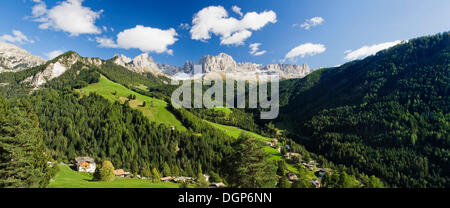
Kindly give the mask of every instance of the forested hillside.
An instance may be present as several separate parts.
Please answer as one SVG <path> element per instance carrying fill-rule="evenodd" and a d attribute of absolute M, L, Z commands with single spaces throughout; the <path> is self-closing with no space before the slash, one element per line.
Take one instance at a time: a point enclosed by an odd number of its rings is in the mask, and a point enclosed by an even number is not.
<path fill-rule="evenodd" d="M 11 187 L 33 187 L 35 188 L 44 187 L 48 184 L 51 177 L 51 172 L 49 167 L 47 167 L 47 162 L 50 158 L 46 147 L 42 140 L 42 131 L 39 127 L 38 118 L 33 112 L 32 106 L 27 101 L 18 101 L 13 103 L 9 103 L 0 95 L 0 188 Z"/>
<path fill-rule="evenodd" d="M 349 187 L 450 187 L 450 33 L 443 34 L 411 40 L 360 61 L 354 61 L 338 67 L 317 70 L 303 79 L 286 80 L 280 83 L 281 115 L 275 122 L 256 120 L 261 109 L 176 109 L 171 106 L 169 98 L 176 86 L 168 85 L 166 79 L 149 74 L 139 74 L 108 61 L 80 57 L 71 51 L 43 65 L 14 73 L 0 73 L 0 91 L 8 100 L 0 99 L 1 138 L 0 143 L 1 165 L 0 183 L 1 187 L 45 187 L 53 173 L 45 163 L 52 159 L 69 163 L 77 156 L 91 156 L 97 161 L 110 160 L 116 168 L 122 168 L 137 174 L 156 171 L 163 176 L 197 176 L 201 173 L 210 173 L 233 187 L 290 187 L 304 188 L 311 187 L 311 180 L 316 179 L 315 170 L 308 171 L 304 163 L 312 162 L 329 169 L 332 174 L 321 177 L 322 187 L 334 188 Z M 37 87 L 30 85 L 29 80 L 37 73 L 47 70 L 48 65 L 66 58 L 75 57 L 76 61 L 62 74 Z M 227 129 L 222 129 L 214 122 L 248 130 L 250 134 L 235 135 Z M 262 134 L 267 142 L 278 139 L 279 151 L 258 140 L 254 133 Z M 286 172 L 298 173 L 298 180 L 291 185 L 287 181 Z M 295 159 L 286 159 L 287 147 L 291 153 L 298 155 Z M 267 148 L 278 154 L 276 160 L 267 152 Z M 273 124 L 283 127 L 288 131 L 280 131 Z M 251 165 L 258 168 L 252 170 L 245 169 Z"/>
<path fill-rule="evenodd" d="M 278 120 L 279 124 L 288 128 L 297 140 L 308 145 L 309 149 L 337 163 L 352 166 L 366 173 L 376 175 L 395 187 L 450 187 L 450 33 L 441 34 L 415 39 L 378 53 L 363 60 L 351 62 L 340 67 L 317 70 L 304 79 L 281 82 L 282 115 Z"/>

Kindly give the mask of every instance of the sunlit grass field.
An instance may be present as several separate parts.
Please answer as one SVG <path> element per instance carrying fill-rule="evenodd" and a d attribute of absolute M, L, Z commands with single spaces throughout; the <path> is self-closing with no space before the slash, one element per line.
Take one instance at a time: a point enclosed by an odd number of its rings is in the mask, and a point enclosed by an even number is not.
<path fill-rule="evenodd" d="M 92 181 L 93 176 L 87 173 L 79 172 L 72 170 L 69 166 L 65 165 L 59 165 L 60 171 L 56 175 L 54 180 L 52 180 L 48 186 L 48 188 L 178 188 L 179 184 L 167 182 L 154 183 L 150 183 L 150 181 L 141 179 L 133 178 L 117 178 L 111 182 L 106 182 Z"/>
<path fill-rule="evenodd" d="M 104 97 L 112 102 L 118 101 L 124 103 L 129 95 L 135 95 L 136 99 L 129 102 L 131 107 L 140 111 L 151 121 L 158 123 L 162 123 L 166 124 L 170 126 L 175 126 L 179 130 L 187 130 L 182 124 L 171 112 L 166 109 L 167 103 L 161 100 L 142 95 L 131 90 L 117 83 L 111 81 L 105 77 L 101 75 L 99 82 L 92 84 L 87 87 L 80 90 L 83 94 L 88 94 L 94 92 Z M 143 107 L 142 105 L 145 100 L 147 106 Z"/>

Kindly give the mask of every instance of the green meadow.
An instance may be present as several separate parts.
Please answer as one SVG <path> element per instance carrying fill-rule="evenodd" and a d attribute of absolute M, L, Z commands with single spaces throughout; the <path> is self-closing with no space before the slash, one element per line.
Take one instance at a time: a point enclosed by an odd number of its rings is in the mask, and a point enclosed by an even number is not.
<path fill-rule="evenodd" d="M 123 103 L 127 100 L 129 95 L 136 95 L 136 100 L 130 100 L 129 103 L 131 107 L 140 111 L 151 121 L 153 122 L 166 124 L 170 126 L 175 126 L 179 130 L 187 130 L 178 119 L 170 112 L 166 109 L 167 103 L 161 100 L 142 95 L 131 90 L 117 83 L 111 81 L 105 77 L 101 75 L 99 82 L 92 84 L 87 87 L 80 90 L 80 92 L 84 94 L 88 94 L 94 92 L 104 97 L 112 102 L 118 101 Z M 144 108 L 143 104 L 144 100 L 146 102 L 146 106 Z"/>
<path fill-rule="evenodd" d="M 113 182 L 108 182 L 92 181 L 93 176 L 87 173 L 79 172 L 72 170 L 69 166 L 65 165 L 59 165 L 60 170 L 55 177 L 48 186 L 48 188 L 177 188 L 180 186 L 175 183 L 165 182 L 155 183 L 151 183 L 147 180 L 134 178 L 116 178 Z"/>
<path fill-rule="evenodd" d="M 268 137 L 265 137 L 256 133 L 244 130 L 237 127 L 224 125 L 211 122 L 207 121 L 209 123 L 214 127 L 223 131 L 228 135 L 235 138 L 238 138 L 241 133 L 246 133 L 255 138 L 264 141 L 271 141 L 272 139 Z M 299 173 L 298 172 L 297 168 L 295 168 L 295 163 L 289 160 L 284 159 L 284 158 L 279 151 L 269 146 L 265 146 L 264 149 L 267 152 L 271 155 L 270 160 L 284 160 L 288 169 L 289 170 L 295 173 Z"/>

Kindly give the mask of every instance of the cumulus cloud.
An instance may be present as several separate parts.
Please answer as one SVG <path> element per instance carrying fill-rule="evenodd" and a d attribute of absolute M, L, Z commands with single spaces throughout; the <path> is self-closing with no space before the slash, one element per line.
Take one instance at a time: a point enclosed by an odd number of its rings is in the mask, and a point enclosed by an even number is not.
<path fill-rule="evenodd" d="M 121 32 L 117 35 L 117 41 L 112 40 L 114 39 L 103 37 L 97 37 L 96 40 L 99 44 L 100 47 L 113 48 L 119 48 L 128 49 L 135 48 L 140 50 L 144 52 L 149 52 L 164 53 L 173 54 L 172 50 L 168 49 L 168 46 L 173 45 L 178 39 L 175 37 L 178 35 L 175 30 L 176 29 L 171 28 L 167 30 L 162 30 L 157 28 L 147 27 L 138 24 L 135 28 L 128 29 Z"/>
<path fill-rule="evenodd" d="M 6 42 L 22 44 L 27 43 L 34 43 L 35 41 L 30 39 L 20 31 L 18 30 L 14 30 L 13 29 L 12 34 L 7 34 L 0 36 L 0 42 Z"/>
<path fill-rule="evenodd" d="M 233 12 L 234 12 L 242 17 L 243 15 L 243 14 L 240 7 L 239 7 L 235 5 L 232 7 Z"/>
<path fill-rule="evenodd" d="M 254 43 L 249 45 L 250 51 L 249 53 L 254 56 L 260 56 L 266 53 L 267 52 L 266 50 L 260 51 L 259 47 L 261 46 L 261 43 Z"/>
<path fill-rule="evenodd" d="M 350 50 L 345 51 L 344 53 L 347 54 L 344 59 L 348 61 L 365 58 L 366 57 L 371 55 L 375 55 L 378 52 L 382 50 L 387 49 L 401 43 L 403 41 L 398 40 L 397 41 L 389 42 L 368 46 L 364 46 L 354 51 Z"/>
<path fill-rule="evenodd" d="M 61 56 L 64 52 L 61 50 L 56 50 L 46 53 L 45 52 L 45 56 L 49 59 L 47 60 L 51 60 L 59 56 L 60 54 Z"/>
<path fill-rule="evenodd" d="M 310 19 L 308 19 L 302 24 L 301 25 L 295 24 L 292 26 L 301 26 L 299 27 L 306 29 L 304 30 L 309 30 L 311 28 L 319 25 L 323 23 L 324 21 L 325 20 L 321 17 L 314 17 Z"/>
<path fill-rule="evenodd" d="M 299 57 L 303 58 L 307 55 L 313 56 L 314 55 L 322 53 L 326 51 L 326 47 L 322 44 L 305 43 L 307 44 L 302 44 L 296 47 L 290 51 L 286 54 L 285 59 L 293 59 Z"/>
<path fill-rule="evenodd" d="M 105 37 L 96 37 L 96 41 L 99 45 L 100 47 L 107 48 L 118 48 L 118 46 L 113 39 Z"/>
<path fill-rule="evenodd" d="M 77 36 L 81 34 L 97 34 L 101 33 L 101 29 L 96 26 L 95 22 L 100 16 L 103 11 L 101 10 L 97 12 L 93 11 L 88 7 L 82 6 L 83 0 L 67 0 L 59 3 L 54 7 L 48 10 L 45 3 L 41 0 L 33 0 L 36 4 L 32 9 L 33 20 L 41 23 L 39 26 L 40 29 L 49 29 L 51 28 L 55 30 L 68 32 L 72 36 Z"/>
<path fill-rule="evenodd" d="M 211 33 L 221 37 L 221 45 L 241 45 L 252 35 L 251 31 L 255 31 L 259 30 L 269 23 L 277 23 L 276 13 L 272 11 L 265 11 L 260 13 L 252 12 L 246 13 L 240 20 L 228 16 L 228 12 L 221 6 L 212 6 L 204 8 L 194 15 L 192 22 L 192 26 L 190 31 L 192 39 L 196 40 L 205 41 L 211 38 Z"/>
<path fill-rule="evenodd" d="M 221 41 L 221 44 L 226 45 L 243 45 L 245 40 L 252 36 L 251 35 L 253 33 L 247 30 L 243 30 L 243 31 L 236 32 L 230 36 L 226 37 L 223 37 Z"/>

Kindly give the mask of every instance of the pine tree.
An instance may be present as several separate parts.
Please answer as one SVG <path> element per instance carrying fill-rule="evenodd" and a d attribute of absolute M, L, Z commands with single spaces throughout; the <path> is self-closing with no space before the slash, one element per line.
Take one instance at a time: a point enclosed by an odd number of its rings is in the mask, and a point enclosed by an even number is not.
<path fill-rule="evenodd" d="M 105 161 L 104 160 L 100 169 L 100 181 L 102 181 L 109 182 L 114 180 L 115 179 L 114 168 L 114 167 L 110 161 L 106 160 Z"/>
<path fill-rule="evenodd" d="M 153 168 L 152 171 L 152 181 L 155 182 L 159 182 L 161 178 L 161 175 L 159 171 L 155 168 Z"/>
<path fill-rule="evenodd" d="M 233 187 L 250 188 L 273 188 L 276 184 L 276 168 L 274 164 L 269 161 L 269 154 L 264 151 L 264 146 L 261 141 L 249 137 L 249 135 L 241 134 L 238 140 L 233 145 L 234 150 L 228 157 L 227 161 L 231 161 L 228 168 L 231 170 L 227 180 Z"/>
<path fill-rule="evenodd" d="M 196 187 L 199 188 L 206 188 L 210 185 L 209 184 L 206 180 L 206 179 L 202 173 L 198 173 Z"/>
<path fill-rule="evenodd" d="M 288 180 L 286 176 L 281 176 L 278 181 L 277 188 L 289 188 L 290 186 L 289 180 Z"/>
<path fill-rule="evenodd" d="M 49 159 L 47 151 L 42 141 L 42 131 L 39 127 L 37 117 L 34 113 L 29 103 L 21 100 L 14 104 L 15 108 L 10 108 L 5 100 L 0 95 L 0 187 L 18 187 L 22 188 L 35 187 L 45 187 L 48 185 L 51 175 L 47 162 Z"/>

